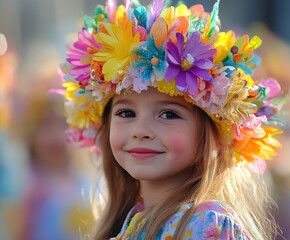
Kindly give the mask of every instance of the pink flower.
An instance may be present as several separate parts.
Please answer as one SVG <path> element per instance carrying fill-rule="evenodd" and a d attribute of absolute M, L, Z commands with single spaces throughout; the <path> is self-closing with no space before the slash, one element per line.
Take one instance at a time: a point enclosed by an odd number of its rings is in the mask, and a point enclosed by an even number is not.
<path fill-rule="evenodd" d="M 67 129 L 65 132 L 67 136 L 67 142 L 70 143 L 76 143 L 78 148 L 89 147 L 93 146 L 95 141 L 95 136 L 97 131 L 95 130 L 79 129 Z"/>
<path fill-rule="evenodd" d="M 265 87 L 267 90 L 267 94 L 269 98 L 273 98 L 280 94 L 281 92 L 281 87 L 278 82 L 274 79 L 273 78 L 269 78 L 266 80 L 262 81 L 260 85 L 263 87 Z"/>
<path fill-rule="evenodd" d="M 199 107 L 206 108 L 208 112 L 212 113 L 210 114 L 215 114 L 219 112 L 225 103 L 226 98 L 228 93 L 228 90 L 230 86 L 230 79 L 226 77 L 226 73 L 222 72 L 221 74 L 214 76 L 214 80 L 212 84 L 207 84 L 211 86 L 207 87 L 204 81 L 200 87 L 199 85 L 199 88 L 200 92 L 196 95 L 191 98 L 196 102 L 196 103 Z"/>
<path fill-rule="evenodd" d="M 88 83 L 90 79 L 91 70 L 91 66 L 93 54 L 97 52 L 99 45 L 95 40 L 94 35 L 94 31 L 92 34 L 88 32 L 84 27 L 80 33 L 79 31 L 78 37 L 78 41 L 77 41 L 72 45 L 68 46 L 67 55 L 68 55 L 67 62 L 69 62 L 72 66 L 71 65 L 72 69 L 69 72 L 70 75 L 75 76 L 75 80 L 79 81 L 80 83 L 84 85 L 88 84 Z"/>
<path fill-rule="evenodd" d="M 235 139 L 240 141 L 245 140 L 243 141 L 248 140 L 252 138 L 261 138 L 265 135 L 265 131 L 260 127 L 262 124 L 262 123 L 267 121 L 267 120 L 266 116 L 257 117 L 254 115 L 250 115 L 249 117 L 242 126 L 233 125 L 233 131 L 235 135 Z"/>

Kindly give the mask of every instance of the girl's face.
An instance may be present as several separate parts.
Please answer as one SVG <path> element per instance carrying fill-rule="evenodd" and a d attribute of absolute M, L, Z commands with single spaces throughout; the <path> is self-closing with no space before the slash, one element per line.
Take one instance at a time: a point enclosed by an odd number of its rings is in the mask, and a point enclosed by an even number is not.
<path fill-rule="evenodd" d="M 186 177 L 184 173 L 193 165 L 195 153 L 198 144 L 196 130 L 197 130 L 195 113 L 193 105 L 187 102 L 181 97 L 174 97 L 158 92 L 155 88 L 151 88 L 139 94 L 135 93 L 124 95 L 116 95 L 113 99 L 112 104 L 110 132 L 110 142 L 113 154 L 117 162 L 135 179 L 153 181 L 167 179 L 178 179 Z"/>

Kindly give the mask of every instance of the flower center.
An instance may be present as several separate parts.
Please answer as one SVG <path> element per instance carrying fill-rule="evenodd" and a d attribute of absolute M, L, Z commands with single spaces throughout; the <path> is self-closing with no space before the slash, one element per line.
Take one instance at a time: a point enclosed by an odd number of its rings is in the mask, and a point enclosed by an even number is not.
<path fill-rule="evenodd" d="M 104 20 L 105 17 L 104 14 L 99 14 L 98 17 L 99 22 L 100 21 Z"/>
<path fill-rule="evenodd" d="M 186 71 L 192 68 L 193 64 L 195 60 L 193 56 L 191 54 L 187 54 L 187 56 L 181 63 L 181 69 L 184 71 Z"/>
<path fill-rule="evenodd" d="M 155 57 L 154 56 L 151 60 L 151 64 L 156 66 L 159 62 L 159 59 Z"/>
<path fill-rule="evenodd" d="M 90 54 L 86 54 L 83 56 L 82 57 L 80 60 L 80 62 L 84 65 L 90 64 L 90 63 L 92 59 L 92 55 Z"/>

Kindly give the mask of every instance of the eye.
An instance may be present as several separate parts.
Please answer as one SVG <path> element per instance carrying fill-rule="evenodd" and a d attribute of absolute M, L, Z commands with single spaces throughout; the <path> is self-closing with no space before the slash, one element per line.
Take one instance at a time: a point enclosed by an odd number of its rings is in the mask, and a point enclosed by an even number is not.
<path fill-rule="evenodd" d="M 181 118 L 175 111 L 171 110 L 167 110 L 163 112 L 162 112 L 160 116 L 160 118 L 165 119 L 179 119 Z"/>
<path fill-rule="evenodd" d="M 133 111 L 129 109 L 121 109 L 117 111 L 116 111 L 115 115 L 118 116 L 119 116 L 123 118 L 132 118 L 136 116 L 134 112 L 135 111 Z"/>

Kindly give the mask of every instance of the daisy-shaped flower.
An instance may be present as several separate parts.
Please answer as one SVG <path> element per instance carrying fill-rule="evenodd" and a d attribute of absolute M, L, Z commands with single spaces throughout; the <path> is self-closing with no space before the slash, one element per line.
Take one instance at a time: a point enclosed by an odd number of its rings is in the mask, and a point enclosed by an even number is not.
<path fill-rule="evenodd" d="M 248 75 L 243 72 L 240 68 L 238 71 L 234 72 L 231 76 L 231 85 L 228 91 L 227 97 L 224 105 L 222 110 L 215 116 L 226 121 L 228 125 L 237 124 L 235 125 L 239 126 L 244 123 L 245 119 L 251 114 L 254 114 L 257 110 L 257 105 L 250 101 L 248 101 L 249 93 L 249 87 L 251 86 L 252 82 L 250 78 L 247 78 Z"/>
<path fill-rule="evenodd" d="M 72 68 L 69 72 L 70 75 L 74 76 L 75 80 L 79 82 L 84 85 L 88 84 L 88 83 L 90 79 L 90 70 L 93 54 L 97 52 L 100 45 L 96 42 L 94 37 L 95 33 L 90 34 L 84 27 L 82 30 L 83 31 L 78 34 L 78 41 L 77 41 L 72 45 L 68 46 L 67 55 L 68 55 L 67 62 L 71 64 L 71 68 Z"/>
<path fill-rule="evenodd" d="M 231 148 L 233 156 L 237 162 L 245 161 L 250 162 L 255 162 L 259 158 L 266 160 L 272 159 L 276 154 L 276 148 L 280 148 L 281 146 L 280 142 L 274 136 L 283 132 L 275 128 L 264 126 L 262 126 L 255 129 L 249 129 L 243 128 L 242 132 L 245 137 L 241 140 L 235 139 L 232 144 L 232 148 Z"/>
<path fill-rule="evenodd" d="M 209 81 L 213 78 L 209 71 L 213 66 L 213 57 L 216 52 L 216 49 L 211 49 L 212 45 L 210 44 L 207 45 L 201 42 L 200 37 L 200 33 L 196 31 L 188 38 L 186 44 L 184 44 L 185 40 L 183 35 L 179 33 L 176 34 L 177 42 L 176 46 L 170 39 L 167 45 L 168 52 L 167 57 L 167 61 L 169 65 L 166 72 L 165 77 L 166 81 L 171 81 L 175 79 L 177 88 L 181 92 L 188 91 L 190 95 L 195 95 L 198 91 L 198 84 L 199 80 L 205 81 Z"/>
<path fill-rule="evenodd" d="M 134 62 L 133 67 L 136 68 L 142 68 L 143 70 L 141 73 L 141 78 L 145 80 L 162 80 L 163 78 L 166 67 L 165 54 L 165 50 L 163 46 L 157 47 L 155 43 L 154 39 L 152 36 L 148 37 L 147 41 L 141 44 L 136 50 L 136 55 L 140 57 Z"/>
<path fill-rule="evenodd" d="M 72 127 L 85 128 L 94 127 L 100 122 L 103 111 L 105 104 L 99 104 L 95 101 L 95 97 L 93 96 L 94 92 L 90 90 L 76 89 L 74 85 L 66 85 L 67 89 L 65 93 L 68 100 L 65 103 L 65 114 L 67 117 L 67 123 Z"/>
<path fill-rule="evenodd" d="M 99 32 L 96 36 L 96 39 L 102 46 L 98 52 L 94 54 L 94 60 L 100 62 L 104 62 L 103 66 L 102 71 L 104 75 L 105 81 L 112 81 L 119 75 L 123 74 L 126 68 L 129 64 L 131 59 L 131 55 L 133 51 L 140 42 L 140 35 L 137 31 L 136 34 L 133 30 L 133 25 L 132 21 L 129 21 L 125 12 L 123 18 L 118 19 L 118 24 L 112 24 L 108 23 L 104 24 L 103 28 L 103 32 Z"/>

